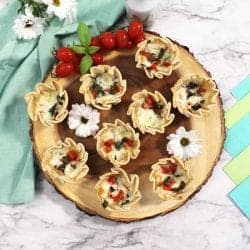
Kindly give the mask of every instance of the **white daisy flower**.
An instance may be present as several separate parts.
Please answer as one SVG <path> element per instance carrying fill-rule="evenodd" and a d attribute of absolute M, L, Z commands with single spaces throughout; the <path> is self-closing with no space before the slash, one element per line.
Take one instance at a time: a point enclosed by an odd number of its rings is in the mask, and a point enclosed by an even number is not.
<path fill-rule="evenodd" d="M 68 121 L 68 125 L 70 129 L 74 130 L 75 128 L 75 134 L 80 137 L 87 137 L 91 135 L 93 135 L 99 130 L 100 114 L 97 110 L 94 109 L 87 105 L 83 104 L 79 105 L 80 104 L 73 104 L 71 109 L 69 113 Z"/>
<path fill-rule="evenodd" d="M 186 131 L 184 127 L 180 127 L 175 131 L 177 132 L 173 133 L 166 137 L 169 141 L 167 144 L 167 150 L 169 154 L 174 154 L 172 155 L 177 156 L 183 160 L 186 160 L 197 155 L 201 152 L 202 146 L 200 143 L 200 140 L 196 134 L 194 130 Z"/>
<path fill-rule="evenodd" d="M 48 5 L 47 10 L 48 15 L 54 14 L 55 15 L 61 20 L 65 20 L 65 24 L 69 24 L 73 23 L 76 19 L 76 4 L 77 4 L 75 0 L 42 0 L 44 4 Z"/>
<path fill-rule="evenodd" d="M 43 33 L 44 26 L 45 20 L 44 18 L 36 17 L 33 16 L 31 8 L 27 7 L 25 9 L 25 14 L 23 14 L 18 18 L 15 20 L 13 28 L 14 31 L 17 36 L 18 39 L 31 39 L 35 38 Z"/>

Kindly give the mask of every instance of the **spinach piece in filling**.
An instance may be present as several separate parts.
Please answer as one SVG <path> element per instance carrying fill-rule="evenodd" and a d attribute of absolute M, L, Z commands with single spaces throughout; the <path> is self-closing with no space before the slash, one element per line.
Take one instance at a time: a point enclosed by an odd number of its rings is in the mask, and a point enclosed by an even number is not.
<path fill-rule="evenodd" d="M 106 200 L 104 200 L 102 204 L 103 208 L 106 208 L 108 205 L 108 201 Z"/>
<path fill-rule="evenodd" d="M 95 92 L 98 97 L 106 95 L 105 94 L 105 93 L 101 86 L 95 82 L 94 82 L 92 86 L 91 85 L 91 89 Z"/>
<path fill-rule="evenodd" d="M 183 181 L 181 181 L 179 186 L 175 188 L 172 188 L 172 191 L 177 192 L 178 192 L 184 189 L 186 185 L 187 184 Z"/>

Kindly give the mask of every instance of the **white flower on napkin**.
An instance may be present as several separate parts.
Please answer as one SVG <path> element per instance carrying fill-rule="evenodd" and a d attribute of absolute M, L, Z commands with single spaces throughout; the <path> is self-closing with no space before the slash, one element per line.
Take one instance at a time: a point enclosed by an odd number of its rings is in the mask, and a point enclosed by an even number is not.
<path fill-rule="evenodd" d="M 53 14 L 59 18 L 61 20 L 65 20 L 65 24 L 69 24 L 73 23 L 76 19 L 76 1 L 74 0 L 42 0 L 45 5 L 46 3 L 47 7 L 47 11 L 48 15 L 53 15 Z"/>
<path fill-rule="evenodd" d="M 43 33 L 45 18 L 37 17 L 33 16 L 31 8 L 27 7 L 25 9 L 25 13 L 15 20 L 13 28 L 14 31 L 17 36 L 18 39 L 31 39 L 35 38 Z"/>

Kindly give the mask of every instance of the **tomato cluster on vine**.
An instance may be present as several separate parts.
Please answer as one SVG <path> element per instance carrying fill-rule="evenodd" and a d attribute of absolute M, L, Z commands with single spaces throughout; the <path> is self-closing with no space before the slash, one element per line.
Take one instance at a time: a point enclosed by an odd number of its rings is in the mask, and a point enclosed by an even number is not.
<path fill-rule="evenodd" d="M 145 36 L 142 23 L 138 20 L 133 20 L 129 25 L 128 29 L 120 29 L 114 32 L 115 33 L 109 32 L 105 32 L 100 35 L 101 36 L 92 37 L 91 41 L 91 45 L 100 47 L 102 48 L 111 50 L 116 48 L 125 49 L 129 49 L 135 44 L 137 44 L 145 39 Z"/>
<path fill-rule="evenodd" d="M 106 49 L 110 50 L 118 48 L 121 49 L 129 49 L 133 47 L 133 45 L 137 44 L 145 39 L 145 35 L 143 30 L 143 26 L 141 22 L 137 20 L 134 20 L 129 24 L 128 29 L 117 29 L 114 33 L 110 32 L 105 32 L 98 36 L 92 37 L 90 45 L 99 47 L 101 49 Z M 80 63 L 82 58 L 84 54 L 77 54 L 70 48 L 64 47 L 60 47 L 62 48 L 57 49 L 54 54 L 59 62 L 56 66 L 55 73 L 56 77 L 65 77 L 70 76 L 74 72 L 80 74 Z M 98 65 L 103 63 L 104 59 L 101 53 L 97 52 L 91 55 L 93 65 Z"/>

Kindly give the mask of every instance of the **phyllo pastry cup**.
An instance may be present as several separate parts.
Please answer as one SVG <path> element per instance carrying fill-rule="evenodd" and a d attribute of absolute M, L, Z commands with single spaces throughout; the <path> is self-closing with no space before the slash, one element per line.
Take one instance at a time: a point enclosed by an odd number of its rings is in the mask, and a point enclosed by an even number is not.
<path fill-rule="evenodd" d="M 126 124 L 120 120 L 116 118 L 115 123 L 104 123 L 102 129 L 96 134 L 95 138 L 98 140 L 96 145 L 97 151 L 102 158 L 111 162 L 115 166 L 125 165 L 132 159 L 136 159 L 140 151 L 139 148 L 140 147 L 139 134 L 135 132 L 129 123 Z"/>
<path fill-rule="evenodd" d="M 153 181 L 153 190 L 162 200 L 177 199 L 181 199 L 184 192 L 191 179 L 190 172 L 188 165 L 176 157 L 172 157 L 166 158 L 159 159 L 159 161 L 151 166 L 152 171 L 149 178 L 152 183 Z"/>
<path fill-rule="evenodd" d="M 135 55 L 136 67 L 144 70 L 148 78 L 161 78 L 171 75 L 172 71 L 176 69 L 179 66 L 180 62 L 178 58 L 178 47 L 174 44 L 168 39 L 155 36 L 148 39 L 138 44 L 138 49 Z"/>
<path fill-rule="evenodd" d="M 135 93 L 132 97 L 133 102 L 129 106 L 127 114 L 130 115 L 133 122 L 133 127 L 139 129 L 143 134 L 148 133 L 153 134 L 160 133 L 164 133 L 164 128 L 173 122 L 174 118 L 174 114 L 170 114 L 171 107 L 171 103 L 167 102 L 163 95 L 159 92 L 155 90 L 155 93 L 151 93 L 144 89 L 140 92 Z"/>
<path fill-rule="evenodd" d="M 212 106 L 216 103 L 216 99 L 218 94 L 218 91 L 214 82 L 211 78 L 203 78 L 197 75 L 193 75 L 185 78 L 180 79 L 171 89 L 173 96 L 173 107 L 178 108 L 179 112 L 189 117 L 194 116 L 198 116 L 205 112 L 210 111 Z"/>
<path fill-rule="evenodd" d="M 65 138 L 64 142 L 58 141 L 57 145 L 52 147 L 45 151 L 42 161 L 42 166 L 45 172 L 48 172 L 50 177 L 58 179 L 62 182 L 69 182 L 73 183 L 78 181 L 85 177 L 89 170 L 89 168 L 86 164 L 88 158 L 88 154 L 85 150 L 84 146 L 80 143 L 77 143 L 70 138 Z"/>
<path fill-rule="evenodd" d="M 36 92 L 31 92 L 25 95 L 25 100 L 27 104 L 28 115 L 32 121 L 40 120 L 41 123 L 46 126 L 51 126 L 58 123 L 62 122 L 68 114 L 67 108 L 68 102 L 68 95 L 66 91 L 62 87 L 59 83 L 52 81 L 54 82 L 48 83 L 40 83 L 36 85 Z"/>
<path fill-rule="evenodd" d="M 86 104 L 90 104 L 98 109 L 103 110 L 107 110 L 111 109 L 112 105 L 121 102 L 121 98 L 124 94 L 126 90 L 126 80 L 122 79 L 121 71 L 115 66 L 104 65 L 95 66 L 90 68 L 90 74 L 86 74 L 81 77 L 80 80 L 82 83 L 80 87 L 79 92 L 84 95 L 84 99 Z"/>
<path fill-rule="evenodd" d="M 111 211 L 119 210 L 126 211 L 128 210 L 136 203 L 141 199 L 141 195 L 139 189 L 138 190 L 139 184 L 139 179 L 138 175 L 132 174 L 129 177 L 123 169 L 119 168 L 112 168 L 110 172 L 103 175 L 99 177 L 99 181 L 97 183 L 95 187 L 99 201 L 100 201 L 104 209 Z"/>

